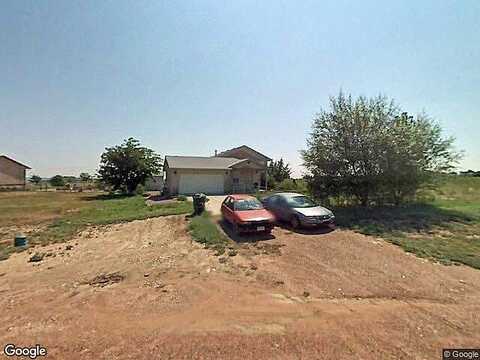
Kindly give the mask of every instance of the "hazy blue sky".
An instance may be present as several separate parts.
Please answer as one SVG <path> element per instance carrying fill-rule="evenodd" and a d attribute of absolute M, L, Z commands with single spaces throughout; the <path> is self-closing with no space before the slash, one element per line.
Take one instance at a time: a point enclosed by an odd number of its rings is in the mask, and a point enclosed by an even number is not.
<path fill-rule="evenodd" d="M 298 151 L 304 147 L 313 114 L 328 103 L 328 97 L 342 89 L 355 95 L 375 95 L 382 93 L 394 98 L 408 111 L 414 113 L 424 110 L 441 122 L 447 133 L 456 136 L 458 147 L 467 151 L 461 167 L 480 169 L 480 0 L 446 1 L 232 1 L 39 1 L 2 0 L 0 6 L 0 151 L 32 166 L 33 172 L 45 176 L 61 173 L 66 175 L 95 170 L 102 150 L 132 135 L 164 155 L 212 155 L 215 149 L 222 150 L 243 144 L 249 145 L 274 158 L 285 157 L 300 175 L 301 160 Z"/>

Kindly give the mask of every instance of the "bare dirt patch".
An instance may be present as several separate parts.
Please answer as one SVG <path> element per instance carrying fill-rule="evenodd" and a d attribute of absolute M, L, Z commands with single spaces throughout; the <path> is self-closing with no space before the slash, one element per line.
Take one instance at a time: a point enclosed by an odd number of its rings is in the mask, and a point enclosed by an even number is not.
<path fill-rule="evenodd" d="M 399 248 L 382 240 L 338 230 L 327 234 L 299 234 L 276 227 L 270 240 L 232 245 L 237 255 L 215 256 L 213 252 L 192 241 L 186 230 L 187 221 L 183 215 L 88 229 L 79 237 L 65 244 L 44 246 L 40 251 L 52 254 L 33 264 L 27 261 L 34 251 L 16 254 L 0 264 L 0 324 L 0 343 L 39 343 L 47 347 L 51 358 L 88 359 L 199 358 L 210 359 L 288 359 L 307 358 L 438 359 L 442 347 L 476 347 L 480 341 L 480 272 L 464 266 L 444 266 L 407 254 Z"/>

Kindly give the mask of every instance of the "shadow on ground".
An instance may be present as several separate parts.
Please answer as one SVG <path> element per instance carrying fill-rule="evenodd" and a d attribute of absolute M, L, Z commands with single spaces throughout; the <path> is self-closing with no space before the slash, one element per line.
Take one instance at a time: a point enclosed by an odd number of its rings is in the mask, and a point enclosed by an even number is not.
<path fill-rule="evenodd" d="M 271 234 L 260 233 L 256 233 L 248 234 L 249 233 L 241 234 L 236 234 L 233 230 L 232 226 L 228 223 L 220 219 L 216 221 L 220 227 L 225 234 L 231 239 L 237 243 L 254 243 L 254 242 L 271 240 L 275 239 L 275 236 Z"/>
<path fill-rule="evenodd" d="M 305 235 L 318 235 L 327 234 L 335 230 L 336 229 L 326 225 L 316 227 L 306 228 L 298 228 L 296 229 L 292 228 L 290 224 L 286 222 L 277 222 L 276 226 L 290 232 Z"/>
<path fill-rule="evenodd" d="M 401 232 L 405 233 L 422 232 L 428 231 L 434 228 L 443 227 L 447 228 L 452 225 L 469 224 L 475 220 L 474 218 L 458 211 L 444 209 L 428 204 L 412 204 L 398 207 L 390 206 L 368 208 L 362 207 L 342 207 L 331 209 L 335 212 L 337 227 L 353 230 L 368 235 L 375 235 L 380 236 L 387 233 Z"/>
<path fill-rule="evenodd" d="M 107 193 L 105 194 L 100 194 L 92 196 L 88 196 L 84 198 L 83 199 L 83 200 L 88 201 L 107 200 L 122 199 L 129 198 L 134 196 L 136 196 L 132 194 L 114 193 Z"/>

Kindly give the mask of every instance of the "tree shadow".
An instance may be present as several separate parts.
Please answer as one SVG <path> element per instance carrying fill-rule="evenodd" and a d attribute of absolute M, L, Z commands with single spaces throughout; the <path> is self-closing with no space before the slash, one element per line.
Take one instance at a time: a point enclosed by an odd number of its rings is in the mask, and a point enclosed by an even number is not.
<path fill-rule="evenodd" d="M 472 217 L 459 211 L 443 209 L 430 204 L 411 204 L 402 206 L 387 206 L 367 208 L 363 207 L 342 207 L 332 208 L 336 218 L 336 223 L 338 227 L 352 230 L 368 235 L 375 235 L 380 236 L 387 233 L 400 232 L 408 233 L 429 231 L 436 227 L 446 227 L 456 224 L 468 224 L 476 220 Z"/>
<path fill-rule="evenodd" d="M 100 194 L 93 196 L 89 196 L 84 198 L 84 201 L 95 201 L 99 200 L 102 201 L 109 200 L 122 199 L 129 198 L 134 196 L 136 196 L 132 194 L 114 193 L 110 193 L 106 194 Z"/>
<path fill-rule="evenodd" d="M 331 227 L 327 225 L 321 225 L 313 227 L 305 227 L 293 228 L 288 222 L 278 221 L 277 222 L 277 226 L 278 226 L 285 230 L 296 233 L 304 235 L 320 235 L 329 233 L 335 230 L 335 227 Z"/>
<path fill-rule="evenodd" d="M 238 234 L 233 231 L 233 227 L 225 221 L 220 218 L 217 223 L 225 234 L 229 238 L 237 243 L 254 243 L 259 241 L 263 241 L 272 240 L 276 237 L 270 233 L 246 233 Z"/>
<path fill-rule="evenodd" d="M 157 202 L 162 201 L 175 199 L 171 196 L 163 195 L 157 195 L 153 194 L 155 195 L 149 195 L 145 198 L 148 200 Z"/>

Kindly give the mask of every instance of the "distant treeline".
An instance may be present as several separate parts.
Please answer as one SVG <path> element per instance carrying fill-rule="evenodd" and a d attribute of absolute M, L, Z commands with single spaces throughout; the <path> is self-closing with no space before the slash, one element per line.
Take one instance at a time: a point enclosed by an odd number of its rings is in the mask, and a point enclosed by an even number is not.
<path fill-rule="evenodd" d="M 453 172 L 450 174 L 456 175 L 467 176 L 480 177 L 480 171 L 468 170 L 467 171 Z"/>

